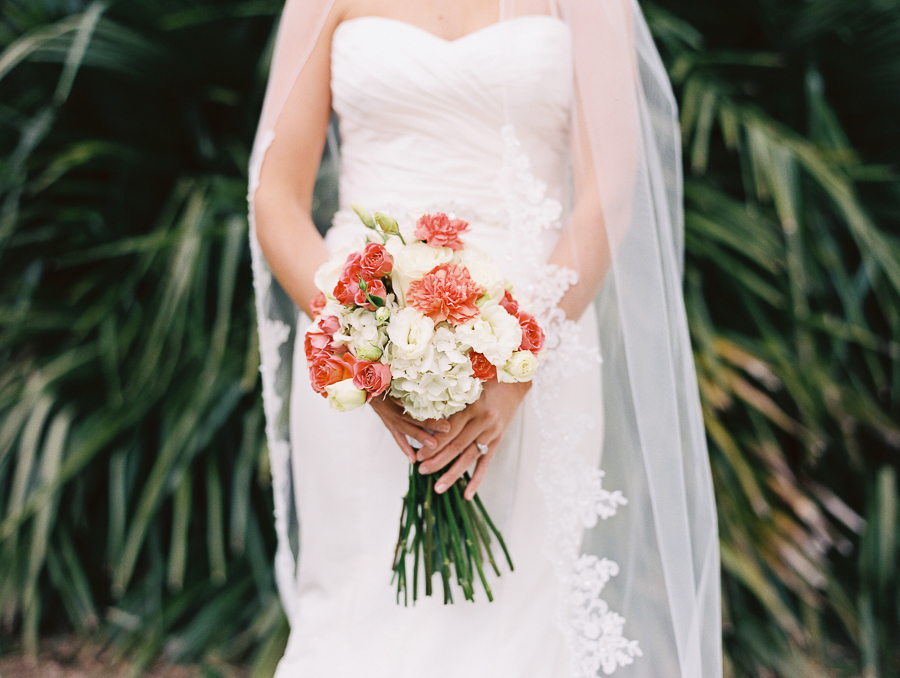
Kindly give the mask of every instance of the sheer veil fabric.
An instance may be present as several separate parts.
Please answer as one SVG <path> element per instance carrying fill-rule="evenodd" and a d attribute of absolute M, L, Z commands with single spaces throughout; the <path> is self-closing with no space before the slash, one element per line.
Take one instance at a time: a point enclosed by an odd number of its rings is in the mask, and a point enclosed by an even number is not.
<path fill-rule="evenodd" d="M 559 0 L 551 6 L 544 0 L 502 0 L 500 21 L 530 14 L 550 14 L 569 24 L 573 40 L 575 96 L 573 103 L 572 164 L 594 169 L 573 186 L 573 203 L 586 191 L 598 195 L 603 216 L 590 231 L 564 226 L 560 236 L 571 248 L 572 271 L 547 270 L 550 277 L 572 285 L 596 277 L 598 268 L 609 267 L 595 302 L 603 364 L 603 412 L 591 413 L 599 404 L 583 403 L 580 412 L 554 410 L 552 370 L 573 368 L 575 346 L 567 346 L 567 321 L 558 309 L 545 309 L 544 319 L 558 331 L 547 372 L 535 387 L 544 444 L 539 480 L 556 526 L 546 541 L 561 588 L 556 622 L 567 641 L 574 676 L 616 675 L 642 677 L 718 678 L 722 675 L 718 535 L 712 483 L 681 288 L 683 237 L 681 158 L 675 101 L 665 72 L 636 0 Z M 295 617 L 299 522 L 294 507 L 288 411 L 298 310 L 270 272 L 255 237 L 253 200 L 266 151 L 273 140 L 276 121 L 325 23 L 333 0 L 287 0 L 276 42 L 268 88 L 251 159 L 249 193 L 252 249 L 261 345 L 263 389 L 279 544 L 274 567 L 288 619 Z M 593 414 L 603 418 L 604 441 L 601 468 L 584 469 L 565 457 L 571 436 L 584 435 L 580 421 Z M 586 259 L 599 238 L 608 246 L 609 263 Z M 628 503 L 620 507 L 615 491 L 621 491 Z"/>

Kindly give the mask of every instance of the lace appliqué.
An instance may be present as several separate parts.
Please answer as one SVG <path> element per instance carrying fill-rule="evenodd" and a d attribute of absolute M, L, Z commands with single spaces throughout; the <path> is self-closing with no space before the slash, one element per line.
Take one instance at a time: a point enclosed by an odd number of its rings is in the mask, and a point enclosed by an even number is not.
<path fill-rule="evenodd" d="M 599 519 L 609 519 L 627 502 L 621 492 L 602 488 L 603 472 L 572 451 L 597 424 L 589 414 L 567 411 L 559 406 L 560 387 L 588 361 L 601 361 L 598 349 L 583 344 L 577 323 L 568 319 L 558 305 L 568 289 L 579 281 L 576 270 L 543 263 L 541 233 L 552 228 L 560 228 L 561 204 L 545 196 L 546 185 L 531 173 L 529 157 L 523 152 L 511 125 L 502 128 L 505 153 L 498 186 L 506 204 L 505 223 L 510 233 L 510 251 L 529 269 L 528 282 L 517 292 L 544 328 L 546 350 L 532 390 L 532 406 L 540 425 L 542 443 L 536 478 L 548 508 L 548 530 L 545 549 L 559 581 L 560 595 L 555 620 L 569 648 L 575 678 L 596 678 L 600 670 L 609 675 L 642 654 L 637 642 L 623 637 L 624 618 L 610 609 L 600 594 L 610 578 L 619 572 L 617 563 L 580 553 L 584 529 L 594 527 Z"/>
<path fill-rule="evenodd" d="M 621 636 L 625 620 L 622 616 L 611 610 L 605 600 L 599 596 L 610 578 L 618 574 L 619 568 L 615 562 L 589 555 L 584 555 L 576 560 L 570 595 L 566 607 L 574 616 L 570 621 L 578 639 L 579 676 L 597 676 L 600 669 L 609 676 L 619 667 L 633 663 L 634 658 L 643 655 L 636 641 L 630 641 Z"/>
<path fill-rule="evenodd" d="M 497 188 L 504 201 L 505 209 L 504 220 L 510 236 L 511 245 L 522 257 L 522 263 L 528 266 L 536 265 L 540 260 L 541 247 L 540 236 L 542 231 L 559 227 L 563 208 L 559 201 L 546 197 L 547 184 L 532 173 L 530 159 L 521 147 L 513 126 L 507 123 L 501 130 L 504 151 L 501 169 L 497 182 Z"/>

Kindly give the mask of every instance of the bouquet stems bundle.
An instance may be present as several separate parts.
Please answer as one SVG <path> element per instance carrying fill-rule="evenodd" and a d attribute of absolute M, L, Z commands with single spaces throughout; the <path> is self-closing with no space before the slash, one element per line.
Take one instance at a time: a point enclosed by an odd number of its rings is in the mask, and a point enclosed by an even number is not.
<path fill-rule="evenodd" d="M 451 580 L 455 578 L 466 600 L 474 601 L 475 573 L 479 578 L 489 601 L 493 601 L 493 595 L 485 575 L 485 557 L 496 575 L 501 575 L 491 548 L 492 534 L 496 537 L 511 571 L 515 568 L 500 532 L 493 523 L 477 493 L 471 502 L 464 498 L 464 491 L 470 479 L 468 471 L 442 495 L 433 490 L 436 481 L 446 469 L 436 474 L 420 475 L 418 462 L 410 466 L 408 492 L 404 498 L 393 568 L 397 589 L 398 605 L 402 596 L 405 606 L 409 601 L 409 585 L 407 559 L 412 558 L 412 600 L 414 605 L 418 596 L 420 570 L 424 570 L 424 591 L 427 596 L 433 595 L 432 578 L 435 573 L 440 574 L 445 604 L 453 603 Z"/>

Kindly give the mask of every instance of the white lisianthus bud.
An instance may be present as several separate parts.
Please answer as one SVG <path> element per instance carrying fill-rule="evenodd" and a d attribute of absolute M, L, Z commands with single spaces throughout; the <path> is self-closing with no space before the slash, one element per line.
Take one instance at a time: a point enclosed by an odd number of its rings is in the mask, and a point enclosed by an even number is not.
<path fill-rule="evenodd" d="M 482 308 L 488 304 L 492 299 L 491 295 L 486 293 L 480 297 L 476 300 L 475 304 L 478 308 Z"/>
<path fill-rule="evenodd" d="M 366 361 L 377 361 L 382 357 L 383 353 L 382 349 L 376 345 L 369 344 L 369 345 L 358 346 L 355 351 L 357 359 Z"/>
<path fill-rule="evenodd" d="M 537 369 L 539 362 L 538 358 L 530 351 L 516 351 L 511 357 L 504 366 L 497 369 L 497 377 L 498 381 L 506 383 L 524 382 L 531 381 Z"/>
<path fill-rule="evenodd" d="M 374 212 L 374 218 L 375 222 L 385 234 L 394 235 L 399 234 L 400 231 L 398 223 L 393 217 L 381 212 Z"/>
<path fill-rule="evenodd" d="M 357 388 L 353 383 L 353 379 L 351 378 L 326 386 L 327 400 L 332 409 L 338 412 L 346 412 L 358 408 L 365 404 L 367 395 L 366 391 Z"/>
<path fill-rule="evenodd" d="M 391 315 L 391 311 L 386 305 L 377 309 L 375 313 L 375 318 L 377 323 L 382 324 L 386 324 L 390 319 Z"/>
<path fill-rule="evenodd" d="M 361 207 L 358 203 L 354 202 L 351 206 L 365 226 L 371 229 L 375 229 L 377 224 L 368 211 Z"/>

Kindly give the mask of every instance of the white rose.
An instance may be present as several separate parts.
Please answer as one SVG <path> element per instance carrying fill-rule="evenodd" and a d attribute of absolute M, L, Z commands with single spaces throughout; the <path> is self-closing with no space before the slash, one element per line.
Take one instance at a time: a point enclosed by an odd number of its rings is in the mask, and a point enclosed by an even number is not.
<path fill-rule="evenodd" d="M 511 315 L 500 305 L 483 307 L 480 317 L 458 326 L 456 330 L 459 341 L 465 345 L 484 355 L 491 364 L 500 367 L 506 363 L 521 343 L 522 339 L 521 327 L 517 319 Z"/>
<path fill-rule="evenodd" d="M 405 305 L 405 295 L 411 282 L 423 277 L 435 267 L 452 261 L 454 252 L 448 248 L 442 247 L 434 248 L 422 242 L 411 242 L 404 246 L 399 238 L 392 237 L 387 240 L 386 247 L 393 259 L 393 269 L 391 275 L 393 289 L 401 305 Z"/>
<path fill-rule="evenodd" d="M 538 358 L 530 351 L 516 351 L 503 367 L 497 369 L 497 377 L 498 381 L 506 383 L 523 382 L 531 381 L 537 369 L 539 362 Z"/>
<path fill-rule="evenodd" d="M 454 262 L 463 266 L 468 270 L 471 277 L 479 286 L 485 289 L 486 293 L 491 299 L 498 300 L 503 298 L 505 290 L 506 281 L 501 270 L 492 257 L 483 251 L 470 245 L 466 245 L 465 248 L 456 252 Z"/>
<path fill-rule="evenodd" d="M 399 359 L 411 360 L 421 357 L 428 348 L 434 333 L 434 324 L 432 320 L 412 307 L 406 307 L 392 314 L 390 321 L 387 327 L 387 334 L 393 344 L 391 354 Z"/>
<path fill-rule="evenodd" d="M 326 386 L 327 400 L 332 409 L 338 412 L 344 412 L 352 410 L 362 406 L 366 403 L 367 394 L 365 390 L 359 389 L 353 385 L 353 379 L 351 378 Z"/>

